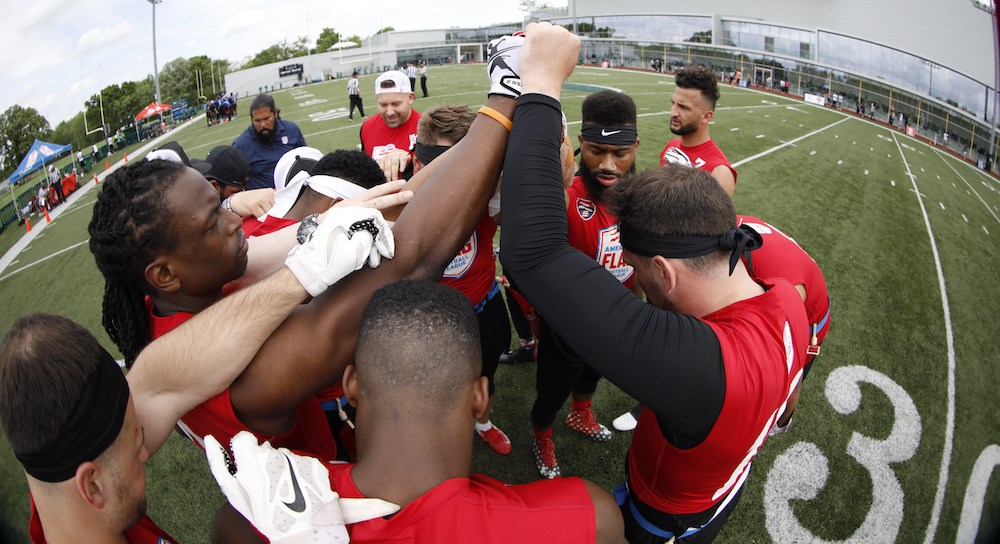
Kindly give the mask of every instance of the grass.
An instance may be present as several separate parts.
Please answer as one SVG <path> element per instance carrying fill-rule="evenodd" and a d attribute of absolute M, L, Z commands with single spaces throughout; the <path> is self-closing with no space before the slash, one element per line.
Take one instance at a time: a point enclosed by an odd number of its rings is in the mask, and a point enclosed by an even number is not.
<path fill-rule="evenodd" d="M 735 202 L 740 212 L 760 216 L 793 236 L 823 267 L 833 302 L 832 331 L 806 384 L 791 432 L 770 440 L 757 457 L 743 498 L 717 542 L 780 542 L 814 540 L 955 541 L 967 486 L 986 486 L 978 540 L 987 542 L 1000 526 L 1000 479 L 972 480 L 973 465 L 988 446 L 1000 443 L 1000 423 L 989 406 L 996 397 L 999 342 L 992 321 L 999 308 L 996 286 L 1000 264 L 1000 182 L 943 153 L 885 127 L 789 98 L 726 86 L 710 131 L 739 172 Z M 36 310 L 68 315 L 93 331 L 105 346 L 113 348 L 99 324 L 102 281 L 85 244 L 0 281 L 5 307 L 0 316 L 0 330 L 16 317 Z M 148 465 L 150 516 L 182 542 L 204 542 L 210 517 L 222 500 L 198 449 L 174 435 Z M 579 68 L 562 98 L 573 138 L 579 130 L 579 109 L 587 86 L 610 86 L 626 91 L 637 101 L 641 142 L 637 168 L 652 168 L 669 134 L 667 114 L 673 79 L 648 73 Z M 522 365 L 499 369 L 493 420 L 511 436 L 515 451 L 503 458 L 476 443 L 473 468 L 513 483 L 535 480 L 528 412 L 534 397 L 534 366 Z M 335 81 L 274 93 L 283 117 L 299 124 L 309 144 L 324 151 L 357 146 L 360 122 L 347 122 L 345 82 Z M 557 423 L 554 432 L 563 474 L 584 476 L 609 489 L 621 481 L 629 436 L 617 433 L 609 443 L 592 443 Z M 84 240 L 95 193 L 85 195 L 44 231 L 1 276 Z M 0 451 L 0 542 L 26 542 L 27 498 L 23 474 L 5 444 Z M 483 66 L 436 69 L 428 82 L 432 96 L 415 102 L 418 111 L 437 103 L 483 104 Z M 244 109 L 234 122 L 208 128 L 202 121 L 171 135 L 194 157 L 203 158 L 213 146 L 230 143 L 249 123 Z M 607 423 L 632 405 L 631 398 L 603 380 L 593 403 L 599 419 Z M 860 400 L 855 410 L 835 406 L 857 380 Z M 369 115 L 377 113 L 371 93 L 374 76 L 362 77 Z M 0 250 L 13 244 L 12 228 L 0 235 Z M 947 335 L 945 309 L 950 317 L 951 339 Z M 954 370 L 950 370 L 949 345 L 954 351 Z M 947 472 L 938 500 L 943 465 Z"/>

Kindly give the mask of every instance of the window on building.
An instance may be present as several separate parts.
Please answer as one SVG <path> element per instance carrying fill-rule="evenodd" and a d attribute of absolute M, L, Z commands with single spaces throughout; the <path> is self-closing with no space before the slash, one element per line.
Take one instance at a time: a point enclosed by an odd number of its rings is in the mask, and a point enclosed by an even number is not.
<path fill-rule="evenodd" d="M 764 50 L 767 52 L 775 52 L 775 41 L 774 37 L 770 36 L 764 36 Z"/>
<path fill-rule="evenodd" d="M 810 59 L 811 57 L 811 50 L 810 43 L 806 42 L 800 42 L 799 49 L 799 58 Z"/>

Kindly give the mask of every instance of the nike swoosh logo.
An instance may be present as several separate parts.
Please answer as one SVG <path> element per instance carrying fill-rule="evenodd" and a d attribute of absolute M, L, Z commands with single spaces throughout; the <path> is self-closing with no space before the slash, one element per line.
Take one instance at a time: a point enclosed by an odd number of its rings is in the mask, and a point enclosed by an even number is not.
<path fill-rule="evenodd" d="M 606 137 L 608 136 L 617 134 L 621 132 L 621 130 L 609 131 L 605 130 L 607 129 L 602 129 L 602 133 L 601 131 L 602 136 Z"/>
<path fill-rule="evenodd" d="M 283 502 L 283 504 L 291 510 L 297 513 L 301 513 L 305 511 L 306 506 L 303 494 L 299 485 L 294 469 L 290 460 L 286 455 L 285 458 L 288 464 L 291 477 L 294 495 L 294 500 L 290 503 Z"/>

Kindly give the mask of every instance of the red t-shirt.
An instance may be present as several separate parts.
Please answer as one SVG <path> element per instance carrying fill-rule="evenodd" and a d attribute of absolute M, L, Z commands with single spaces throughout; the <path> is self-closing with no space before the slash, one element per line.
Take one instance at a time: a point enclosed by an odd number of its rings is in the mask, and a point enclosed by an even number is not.
<path fill-rule="evenodd" d="M 677 515 L 700 513 L 709 509 L 746 478 L 754 455 L 763 444 L 785 401 L 800 379 L 808 342 L 805 326 L 805 311 L 798 292 L 783 279 L 763 282 L 768 290 L 764 294 L 732 304 L 702 318 L 713 330 L 719 339 L 725 371 L 725 397 L 721 411 L 706 439 L 697 446 L 682 450 L 672 445 L 664 438 L 653 410 L 643 410 L 635 430 L 628 456 L 628 479 L 631 490 L 642 502 L 662 512 Z"/>
<path fill-rule="evenodd" d="M 826 283 L 818 264 L 791 238 L 773 226 L 756 217 L 744 215 L 737 215 L 738 225 L 748 224 L 761 234 L 764 242 L 762 247 L 752 252 L 751 257 L 753 275 L 760 278 L 780 277 L 785 279 L 794 286 L 800 284 L 805 286 L 807 296 L 805 305 L 810 327 L 826 322 L 817 332 L 818 343 L 822 343 L 829 328 L 830 321 L 828 316 L 830 305 Z"/>
<path fill-rule="evenodd" d="M 603 204 L 592 199 L 586 189 L 581 177 L 576 176 L 567 191 L 569 198 L 569 205 L 567 211 L 569 244 L 592 257 L 627 287 L 631 287 L 634 280 L 634 269 L 624 262 L 617 218 L 608 212 Z"/>
<path fill-rule="evenodd" d="M 360 137 L 364 152 L 376 160 L 386 153 L 393 150 L 401 150 L 412 151 L 416 140 L 416 130 L 420 115 L 418 111 L 412 109 L 409 119 L 401 125 L 395 128 L 388 127 L 381 115 L 375 115 L 369 116 L 362 126 L 360 132 Z"/>
<path fill-rule="evenodd" d="M 667 158 L 668 153 L 681 153 L 688 158 L 692 166 L 706 171 L 710 173 L 718 166 L 725 165 L 732 173 L 735 183 L 737 179 L 737 173 L 719 147 L 711 139 L 694 147 L 686 147 L 681 144 L 680 138 L 675 138 L 667 143 L 660 155 L 660 167 L 664 166 L 669 162 Z"/>
<path fill-rule="evenodd" d="M 268 435 L 252 431 L 236 415 L 232 405 L 229 387 L 226 390 L 191 410 L 178 421 L 178 427 L 193 441 L 204 450 L 203 437 L 209 434 L 213 435 L 221 444 L 228 445 L 233 436 L 243 430 L 251 431 L 260 440 L 268 440 L 275 448 L 282 447 L 313 453 L 321 458 L 332 459 L 336 458 L 337 449 L 324 413 L 316 397 L 310 397 L 297 407 L 295 423 L 289 431 L 280 435 Z M 147 312 L 150 318 L 151 337 L 155 339 L 167 333 L 192 317 L 193 313 L 181 312 L 162 317 L 155 315 L 151 299 L 146 297 Z"/>
<path fill-rule="evenodd" d="M 492 242 L 497 229 L 495 221 L 485 213 L 469 240 L 445 270 L 440 283 L 456 288 L 475 305 L 482 301 L 493 287 L 495 283 L 496 270 Z"/>
<path fill-rule="evenodd" d="M 153 522 L 147 515 L 143 515 L 139 523 L 125 531 L 124 536 L 129 544 L 164 544 L 176 542 Z M 31 497 L 31 515 L 29 523 L 29 534 L 32 544 L 45 544 L 46 541 L 40 519 Z"/>
<path fill-rule="evenodd" d="M 246 237 L 261 236 L 279 230 L 290 225 L 298 223 L 298 221 L 294 220 L 273 217 L 267 214 L 262 222 L 255 217 L 247 217 L 243 219 L 243 230 Z"/>
<path fill-rule="evenodd" d="M 453 478 L 441 483 L 388 518 L 378 518 L 348 526 L 351 542 L 408 543 L 457 542 L 539 544 L 573 543 L 594 543 L 596 538 L 596 523 L 593 502 L 580 478 L 560 478 L 517 485 L 507 485 L 486 475 L 474 474 L 467 478 Z M 364 498 L 351 479 L 352 464 L 328 464 L 331 487 L 344 498 Z"/>

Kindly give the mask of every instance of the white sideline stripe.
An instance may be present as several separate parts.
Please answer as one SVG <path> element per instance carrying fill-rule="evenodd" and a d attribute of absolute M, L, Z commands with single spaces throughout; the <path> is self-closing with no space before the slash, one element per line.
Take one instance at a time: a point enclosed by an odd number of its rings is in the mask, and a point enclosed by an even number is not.
<path fill-rule="evenodd" d="M 774 147 L 757 154 L 738 161 L 732 164 L 732 168 L 737 168 L 745 164 L 757 159 L 768 155 L 783 148 L 819 133 L 850 119 L 850 117 L 845 117 L 845 118 L 826 126 L 792 140 L 786 143 Z"/>
<path fill-rule="evenodd" d="M 946 158 L 941 151 L 935 149 L 943 162 L 949 166 L 952 170 L 969 188 L 986 208 L 998 223 L 1000 223 L 1000 219 L 971 184 L 962 176 Z"/>
<path fill-rule="evenodd" d="M 925 535 L 924 544 L 932 544 L 940 519 L 946 485 L 948 480 L 953 444 L 955 409 L 955 369 L 956 365 L 952 324 L 950 314 L 948 297 L 940 257 L 927 211 L 916 183 L 916 178 L 912 173 L 895 133 L 891 133 L 893 138 L 915 190 L 931 244 L 942 300 L 942 306 L 946 330 L 946 339 L 948 355 L 946 427 L 939 478 L 929 523 Z"/>
<path fill-rule="evenodd" d="M 0 282 L 24 270 L 46 261 L 58 255 L 76 248 L 89 242 L 89 238 L 81 242 L 72 245 L 68 247 L 55 252 L 38 260 L 17 269 L 1 277 L 0 278 Z"/>

